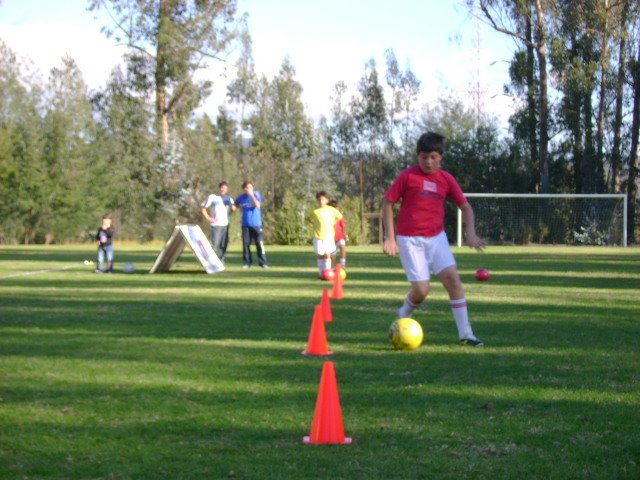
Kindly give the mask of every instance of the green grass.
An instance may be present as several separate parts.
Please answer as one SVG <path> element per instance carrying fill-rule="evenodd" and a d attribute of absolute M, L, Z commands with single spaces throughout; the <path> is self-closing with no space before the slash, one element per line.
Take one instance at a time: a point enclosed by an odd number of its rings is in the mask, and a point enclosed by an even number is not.
<path fill-rule="evenodd" d="M 332 302 L 334 322 L 327 325 L 329 348 L 333 349 L 346 434 L 354 439 L 351 445 L 304 445 L 301 438 L 310 432 L 324 358 L 303 356 L 315 305 L 329 284 L 318 281 L 311 248 L 269 247 L 270 270 L 242 270 L 239 249 L 232 249 L 227 272 L 207 276 L 188 250 L 170 273 L 147 275 L 161 246 L 118 245 L 116 267 L 132 261 L 138 269 L 134 274 L 95 275 L 82 261 L 94 257 L 93 246 L 0 247 L 0 477 L 10 479 L 221 479 L 512 479 L 636 479 L 640 477 L 640 324 L 639 320 L 640 256 L 639 249 L 492 247 L 482 255 L 467 249 L 455 250 L 466 291 L 475 333 L 488 344 L 482 350 L 458 346 L 456 331 L 444 290 L 435 282 L 428 303 L 415 317 L 425 329 L 425 344 L 414 352 L 394 352 L 387 342 L 387 329 L 409 286 L 397 260 L 384 257 L 378 248 L 351 248 L 344 300 Z M 482 266 L 493 272 L 490 282 L 476 283 L 472 273 Z"/>

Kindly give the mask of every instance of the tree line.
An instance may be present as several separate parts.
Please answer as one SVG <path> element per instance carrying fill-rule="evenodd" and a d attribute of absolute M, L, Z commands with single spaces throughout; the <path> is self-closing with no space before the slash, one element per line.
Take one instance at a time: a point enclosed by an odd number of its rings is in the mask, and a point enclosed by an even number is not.
<path fill-rule="evenodd" d="M 640 5 L 633 0 L 487 0 L 466 2 L 470 12 L 516 41 L 504 93 L 518 99 L 506 133 L 498 120 L 454 97 L 442 97 L 428 105 L 419 104 L 421 81 L 410 68 L 401 68 L 392 48 L 385 52 L 382 64 L 367 60 L 356 86 L 338 82 L 330 95 L 332 109 L 328 116 L 315 121 L 306 114 L 294 65 L 286 57 L 273 79 L 256 74 L 246 16 L 237 11 L 236 0 L 89 0 L 88 9 L 107 11 L 110 23 L 102 27 L 105 34 L 128 49 L 121 65 L 114 69 L 101 89 L 89 90 L 75 61 L 65 56 L 43 82 L 0 40 L 0 243 L 45 243 L 89 240 L 103 212 L 114 213 L 120 238 L 144 241 L 166 238 L 175 223 L 200 223 L 199 203 L 225 179 L 238 194 L 243 180 L 250 178 L 264 195 L 267 241 L 300 245 L 309 241 L 308 221 L 316 190 L 326 190 L 343 205 L 353 244 L 376 240 L 369 213 L 378 211 L 381 197 L 397 172 L 414 162 L 415 139 L 422 131 L 437 130 L 448 137 L 446 165 L 468 192 L 551 193 L 629 193 L 629 241 L 635 241 L 640 93 Z M 211 62 L 229 62 L 230 51 L 242 52 L 233 61 L 236 73 L 215 116 L 203 113 L 200 107 L 216 86 L 194 74 Z"/>

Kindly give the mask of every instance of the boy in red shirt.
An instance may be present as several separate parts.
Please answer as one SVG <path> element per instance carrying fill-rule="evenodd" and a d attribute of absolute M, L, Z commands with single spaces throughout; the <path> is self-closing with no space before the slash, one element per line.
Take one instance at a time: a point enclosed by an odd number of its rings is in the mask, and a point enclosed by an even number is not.
<path fill-rule="evenodd" d="M 339 248 L 341 255 L 340 264 L 341 262 L 342 267 L 346 268 L 346 224 L 344 218 L 340 218 L 342 219 L 337 220 L 334 226 L 335 234 L 335 239 L 336 247 Z M 331 199 L 327 204 L 339 210 L 340 212 L 340 209 L 337 201 Z M 335 252 L 332 256 L 332 261 L 335 265 Z"/>
<path fill-rule="evenodd" d="M 450 304 L 456 323 L 461 344 L 481 347 L 484 343 L 475 337 L 469 321 L 464 289 L 444 229 L 445 202 L 448 197 L 460 208 L 465 226 L 467 244 L 481 252 L 486 243 L 475 232 L 473 209 L 467 201 L 459 185 L 453 176 L 439 167 L 443 158 L 445 138 L 440 134 L 429 132 L 422 135 L 417 143 L 418 164 L 401 172 L 386 193 L 382 205 L 382 214 L 385 231 L 384 252 L 391 257 L 399 253 L 402 265 L 411 284 L 411 288 L 402 306 L 397 312 L 399 318 L 410 317 L 413 312 L 427 297 L 430 287 L 430 271 L 437 276 L 449 294 Z M 401 200 L 397 224 L 397 239 L 393 216 L 393 205 Z"/>

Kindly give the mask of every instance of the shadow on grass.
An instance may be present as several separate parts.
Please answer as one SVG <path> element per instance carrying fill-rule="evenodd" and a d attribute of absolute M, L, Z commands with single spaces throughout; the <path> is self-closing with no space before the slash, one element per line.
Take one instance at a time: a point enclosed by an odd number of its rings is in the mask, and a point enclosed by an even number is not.
<path fill-rule="evenodd" d="M 474 286 L 469 308 L 476 332 L 488 345 L 483 350 L 459 347 L 454 322 L 441 289 L 416 316 L 426 332 L 425 345 L 413 352 L 393 352 L 387 344 L 387 329 L 408 286 L 397 260 L 366 252 L 350 256 L 345 300 L 332 302 L 335 321 L 325 326 L 336 365 L 347 434 L 355 438 L 353 446 L 316 447 L 302 445 L 301 436 L 309 434 L 324 357 L 301 356 L 307 341 L 314 307 L 328 283 L 315 280 L 312 254 L 275 252 L 269 256 L 272 270 L 239 271 L 236 265 L 220 275 L 208 275 L 183 263 L 172 274 L 99 276 L 79 270 L 44 276 L 3 280 L 0 296 L 0 360 L 7 377 L 3 387 L 2 460 L 8 476 L 75 478 L 478 478 L 479 471 L 495 478 L 582 478 L 638 478 L 638 412 L 640 384 L 640 334 L 632 278 L 613 279 L 615 273 L 638 274 L 638 262 L 604 254 L 584 261 L 557 255 L 458 255 L 462 273 L 468 276 L 477 257 L 495 272 L 492 281 Z M 151 263 L 157 253 L 142 252 L 136 261 Z M 585 271 L 585 278 L 565 274 Z M 531 278 L 511 272 L 532 272 Z M 552 298 L 548 291 L 566 292 Z"/>
<path fill-rule="evenodd" d="M 311 431 L 319 364 L 309 376 L 294 392 L 279 388 L 296 382 L 303 369 L 288 367 L 275 377 L 272 369 L 255 371 L 253 385 L 226 379 L 226 389 L 216 390 L 215 378 L 198 389 L 186 387 L 144 387 L 126 384 L 99 387 L 88 384 L 58 382 L 54 387 L 10 388 L 6 394 L 11 404 L 38 405 L 38 411 L 49 410 L 55 414 L 48 419 L 37 417 L 4 421 L 2 436 L 13 439 L 3 447 L 12 454 L 5 462 L 6 472 L 26 475 L 67 474 L 69 478 L 105 477 L 166 478 L 227 478 L 397 478 L 398 458 L 402 458 L 402 478 L 421 478 L 441 474 L 463 478 L 475 477 L 459 473 L 470 466 L 498 471 L 503 462 L 527 466 L 524 473 L 569 478 L 579 469 L 589 468 L 597 477 L 624 478 L 638 472 L 634 447 L 640 437 L 635 427 L 636 405 L 611 402 L 595 402 L 586 396 L 583 400 L 540 398 L 534 386 L 521 395 L 515 390 L 481 388 L 478 392 L 460 380 L 465 375 L 456 372 L 455 362 L 433 379 L 434 369 L 414 367 L 407 375 L 405 362 L 366 362 L 365 368 L 348 360 L 338 368 L 345 432 L 355 440 L 350 446 L 306 446 L 300 440 Z M 603 429 L 603 425 L 616 425 L 620 428 Z M 519 469 L 504 468 L 510 474 Z"/>

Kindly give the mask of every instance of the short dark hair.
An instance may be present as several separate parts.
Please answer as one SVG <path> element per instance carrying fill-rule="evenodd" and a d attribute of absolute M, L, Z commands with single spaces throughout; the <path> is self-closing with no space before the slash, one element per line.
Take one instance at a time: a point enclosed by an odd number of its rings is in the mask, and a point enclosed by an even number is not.
<path fill-rule="evenodd" d="M 428 153 L 433 152 L 437 152 L 442 155 L 444 153 L 445 143 L 445 137 L 438 133 L 432 132 L 429 132 L 422 134 L 417 143 L 417 154 L 423 152 Z"/>
<path fill-rule="evenodd" d="M 242 183 L 242 188 L 244 189 L 246 186 L 251 185 L 255 186 L 252 181 L 247 180 Z"/>
<path fill-rule="evenodd" d="M 330 199 L 325 191 L 318 191 L 316 195 L 316 200 L 320 199 L 320 197 L 324 197 L 328 199 Z"/>
<path fill-rule="evenodd" d="M 220 188 L 224 186 L 229 186 L 227 182 L 225 181 L 223 181 L 219 183 L 218 187 Z"/>

